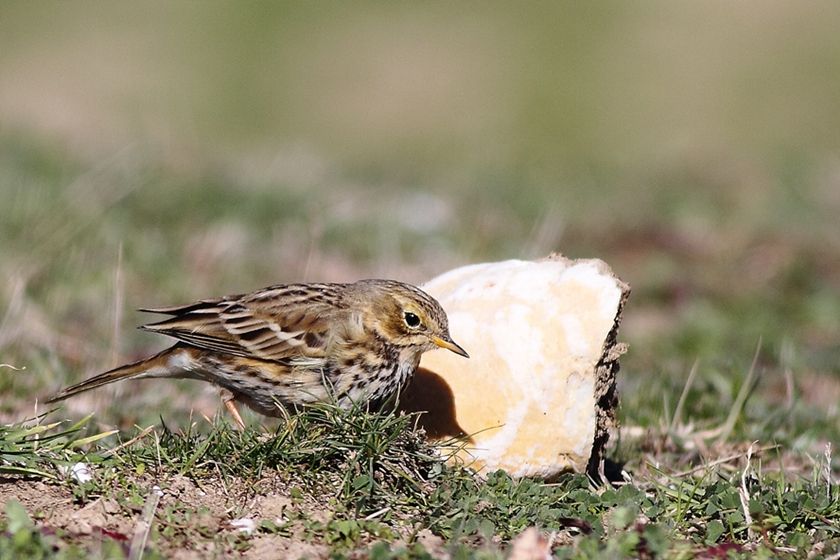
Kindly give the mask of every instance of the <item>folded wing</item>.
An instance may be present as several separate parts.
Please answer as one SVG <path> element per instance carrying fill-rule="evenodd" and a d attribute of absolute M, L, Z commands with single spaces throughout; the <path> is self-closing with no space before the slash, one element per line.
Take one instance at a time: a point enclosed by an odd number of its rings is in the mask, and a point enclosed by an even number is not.
<path fill-rule="evenodd" d="M 343 312 L 338 284 L 273 286 L 247 295 L 200 301 L 188 305 L 144 310 L 150 312 L 173 315 L 168 319 L 139 327 L 145 330 L 164 334 L 197 347 L 244 357 L 286 362 L 301 359 L 323 358 L 331 335 L 330 328 Z"/>

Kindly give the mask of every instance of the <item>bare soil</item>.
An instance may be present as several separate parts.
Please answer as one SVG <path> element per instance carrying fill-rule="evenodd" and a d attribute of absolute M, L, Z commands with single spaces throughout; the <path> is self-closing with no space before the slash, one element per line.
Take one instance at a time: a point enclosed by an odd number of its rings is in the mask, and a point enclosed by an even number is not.
<path fill-rule="evenodd" d="M 253 484 L 242 484 L 204 479 L 200 485 L 186 476 L 173 475 L 163 480 L 153 480 L 150 476 L 139 477 L 133 482 L 150 490 L 156 485 L 164 492 L 156 509 L 155 519 L 149 539 L 155 549 L 167 558 L 186 559 L 226 556 L 241 556 L 247 558 L 319 558 L 328 556 L 328 548 L 325 544 L 308 542 L 303 535 L 251 534 L 240 529 L 237 522 L 241 520 L 257 529 L 264 520 L 277 525 L 283 524 L 289 511 L 313 520 L 327 521 L 331 514 L 323 503 L 292 498 L 284 481 L 269 476 Z M 3 477 L 0 481 L 0 503 L 15 499 L 24 506 L 43 533 L 58 535 L 60 541 L 76 543 L 93 552 L 107 539 L 115 540 L 127 551 L 142 516 L 143 504 L 134 504 L 118 489 L 85 502 L 74 495 L 72 487 L 67 484 L 56 484 Z M 166 531 L 170 538 L 154 538 L 161 531 Z"/>

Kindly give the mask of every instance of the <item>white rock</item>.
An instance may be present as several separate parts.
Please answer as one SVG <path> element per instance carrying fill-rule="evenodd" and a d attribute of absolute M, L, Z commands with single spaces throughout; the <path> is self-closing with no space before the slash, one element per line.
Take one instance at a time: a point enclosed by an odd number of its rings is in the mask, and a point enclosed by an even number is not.
<path fill-rule="evenodd" d="M 453 339 L 470 353 L 469 361 L 443 349 L 425 354 L 414 382 L 407 388 L 402 400 L 404 409 L 429 411 L 421 420 L 430 437 L 438 440 L 467 435 L 466 445 L 456 452 L 456 457 L 481 472 L 504 469 L 514 476 L 535 476 L 549 478 L 567 469 L 596 471 L 614 419 L 616 361 L 626 348 L 615 340 L 623 303 L 630 287 L 614 276 L 606 264 L 597 260 L 568 260 L 558 255 L 536 262 L 515 260 L 466 266 L 439 276 L 422 286 L 446 308 Z"/>
<path fill-rule="evenodd" d="M 257 526 L 256 522 L 253 518 L 245 517 L 231 520 L 230 523 L 231 528 L 243 533 L 250 535 L 254 532 Z"/>
<path fill-rule="evenodd" d="M 80 484 L 85 484 L 93 479 L 93 472 L 91 466 L 86 463 L 78 462 L 69 467 L 60 467 L 60 472 L 66 476 L 68 476 Z"/>

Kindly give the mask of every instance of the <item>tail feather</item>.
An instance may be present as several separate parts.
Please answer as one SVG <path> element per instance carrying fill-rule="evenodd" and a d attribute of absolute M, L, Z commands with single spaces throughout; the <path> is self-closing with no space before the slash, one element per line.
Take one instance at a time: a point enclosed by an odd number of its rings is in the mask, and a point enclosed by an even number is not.
<path fill-rule="evenodd" d="M 171 348 L 154 356 L 132 363 L 123 365 L 108 371 L 101 373 L 74 385 L 65 388 L 45 400 L 45 404 L 54 403 L 87 391 L 95 389 L 108 384 L 123 380 L 139 378 L 151 374 L 153 370 L 166 369 L 166 362 L 165 358 L 172 350 Z M 155 376 L 166 376 L 166 371 L 157 371 Z"/>

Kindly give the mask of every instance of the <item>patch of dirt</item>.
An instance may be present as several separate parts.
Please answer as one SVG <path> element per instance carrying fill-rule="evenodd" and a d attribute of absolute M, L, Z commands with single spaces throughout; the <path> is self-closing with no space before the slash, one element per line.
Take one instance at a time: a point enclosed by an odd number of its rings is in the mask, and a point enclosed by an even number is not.
<path fill-rule="evenodd" d="M 73 501 L 72 493 L 66 488 L 47 484 L 42 482 L 32 482 L 10 478 L 0 478 L 0 502 L 5 504 L 9 499 L 14 499 L 20 502 L 30 514 L 43 514 L 48 515 L 53 514 L 63 505 Z M 0 516 L 5 514 L 1 511 Z"/>
<path fill-rule="evenodd" d="M 89 535 L 97 530 L 106 528 L 110 531 L 121 533 L 132 529 L 130 520 L 121 514 L 121 508 L 115 501 L 99 498 L 84 505 L 76 504 L 72 493 L 68 488 L 38 482 L 16 481 L 7 479 L 0 482 L 0 500 L 5 503 L 12 498 L 21 503 L 33 518 L 46 527 L 61 529 L 75 535 Z"/>
<path fill-rule="evenodd" d="M 168 558 L 187 559 L 224 556 L 242 556 L 246 558 L 322 558 L 328 556 L 328 546 L 282 535 L 247 534 L 236 527 L 233 520 L 251 520 L 257 529 L 263 520 L 279 525 L 288 519 L 286 513 L 293 509 L 298 515 L 302 512 L 310 519 L 327 521 L 331 514 L 322 502 L 294 500 L 289 494 L 289 485 L 279 476 L 268 472 L 266 477 L 256 483 L 242 481 L 202 480 L 198 483 L 187 477 L 174 475 L 158 481 L 147 475 L 132 481 L 142 488 L 159 487 L 163 493 L 158 504 L 150 537 L 151 546 Z M 142 516 L 143 506 L 130 502 L 125 488 L 106 489 L 103 495 L 84 503 L 78 502 L 69 485 L 5 478 L 0 480 L 0 503 L 14 499 L 21 503 L 38 526 L 62 539 L 94 550 L 104 538 L 116 539 L 126 550 Z M 156 538 L 158 533 L 168 532 L 167 538 Z"/>
<path fill-rule="evenodd" d="M 252 547 L 242 556 L 247 559 L 278 560 L 308 558 L 328 558 L 329 548 L 325 545 L 305 542 L 303 541 L 275 535 L 263 535 L 251 540 Z"/>

